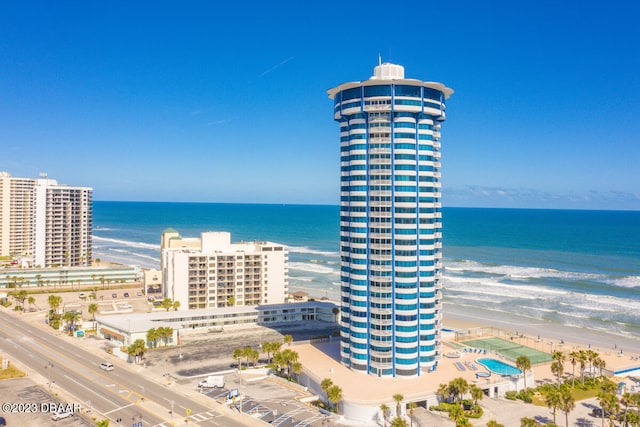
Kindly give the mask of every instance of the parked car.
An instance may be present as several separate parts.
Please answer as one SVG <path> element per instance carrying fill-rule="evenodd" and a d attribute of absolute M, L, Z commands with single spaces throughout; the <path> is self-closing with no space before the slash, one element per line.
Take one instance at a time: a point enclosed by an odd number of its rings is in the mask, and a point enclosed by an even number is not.
<path fill-rule="evenodd" d="M 137 296 L 142 296 L 143 295 L 142 291 L 137 291 Z"/>
<path fill-rule="evenodd" d="M 6 421 L 4 417 L 0 416 L 0 427 L 3 427 L 7 426 L 7 425 Z"/>
<path fill-rule="evenodd" d="M 73 415 L 73 412 L 69 411 L 59 411 L 52 414 L 52 420 L 56 421 L 70 417 Z"/>
<path fill-rule="evenodd" d="M 114 370 L 114 365 L 109 362 L 103 362 L 99 365 L 100 369 L 107 371 L 111 371 Z"/>
<path fill-rule="evenodd" d="M 125 298 L 128 298 L 129 297 L 129 293 L 125 292 L 124 295 Z"/>
<path fill-rule="evenodd" d="M 117 293 L 112 293 L 112 298 L 115 298 L 113 299 L 117 298 Z"/>

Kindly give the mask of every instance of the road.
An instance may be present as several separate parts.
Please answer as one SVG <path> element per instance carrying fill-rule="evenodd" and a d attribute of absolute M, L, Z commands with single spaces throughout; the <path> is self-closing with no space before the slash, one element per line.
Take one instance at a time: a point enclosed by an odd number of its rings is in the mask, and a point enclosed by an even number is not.
<path fill-rule="evenodd" d="M 80 404 L 83 409 L 91 408 L 109 418 L 113 424 L 119 418 L 122 425 L 130 425 L 134 422 L 142 422 L 142 426 L 168 426 L 186 417 L 187 409 L 191 410 L 191 422 L 195 421 L 202 426 L 227 426 L 232 427 L 249 425 L 248 420 L 240 419 L 214 410 L 212 405 L 207 405 L 163 385 L 148 380 L 128 367 L 117 366 L 113 371 L 105 372 L 98 367 L 103 358 L 67 342 L 0 310 L 0 349 L 12 359 L 18 360 L 43 377 L 47 379 L 47 387 L 62 389 L 79 399 L 73 403 Z"/>

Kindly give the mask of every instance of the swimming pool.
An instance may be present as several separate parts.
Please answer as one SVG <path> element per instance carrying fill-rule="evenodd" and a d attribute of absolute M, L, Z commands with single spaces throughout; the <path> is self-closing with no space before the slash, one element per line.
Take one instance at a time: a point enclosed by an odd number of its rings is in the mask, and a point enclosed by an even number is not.
<path fill-rule="evenodd" d="M 482 365 L 486 368 L 493 373 L 501 375 L 521 375 L 522 371 L 515 367 L 498 360 L 490 358 L 482 358 L 477 360 L 477 362 Z"/>

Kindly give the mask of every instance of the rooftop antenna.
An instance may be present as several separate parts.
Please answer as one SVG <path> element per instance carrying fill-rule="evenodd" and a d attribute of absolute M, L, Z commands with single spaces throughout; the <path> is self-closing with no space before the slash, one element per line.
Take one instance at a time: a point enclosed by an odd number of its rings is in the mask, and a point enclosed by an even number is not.
<path fill-rule="evenodd" d="M 378 57 L 378 65 L 381 65 L 382 63 L 381 55 L 379 52 Z"/>

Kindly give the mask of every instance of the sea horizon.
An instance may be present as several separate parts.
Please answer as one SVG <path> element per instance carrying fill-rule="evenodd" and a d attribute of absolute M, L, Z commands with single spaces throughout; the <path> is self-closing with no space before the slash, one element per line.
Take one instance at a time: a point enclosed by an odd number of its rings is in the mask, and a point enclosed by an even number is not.
<path fill-rule="evenodd" d="M 161 204 L 165 203 L 174 204 L 194 204 L 217 205 L 263 205 L 286 206 L 317 206 L 340 207 L 339 203 L 303 203 L 297 202 L 293 203 L 281 202 L 224 202 L 196 201 L 155 201 L 133 200 L 100 200 L 94 199 L 93 202 L 118 203 L 150 203 Z M 640 209 L 601 209 L 579 208 L 561 208 L 521 207 L 506 207 L 484 206 L 456 206 L 443 204 L 443 208 L 468 209 L 492 209 L 515 210 L 529 210 L 552 211 L 560 211 L 615 212 L 640 212 Z"/>
<path fill-rule="evenodd" d="M 534 324 L 559 325 L 631 339 L 640 348 L 640 211 L 451 207 L 443 207 L 443 301 L 446 313 L 460 313 L 480 319 L 495 318 L 516 325 Z M 171 226 L 185 237 L 196 237 L 207 231 L 229 231 L 232 241 L 267 240 L 287 245 L 289 249 L 289 291 L 304 291 L 317 298 L 340 300 L 339 205 L 183 202 L 94 201 L 94 256 L 106 260 L 149 268 L 159 268 L 161 231 Z"/>

